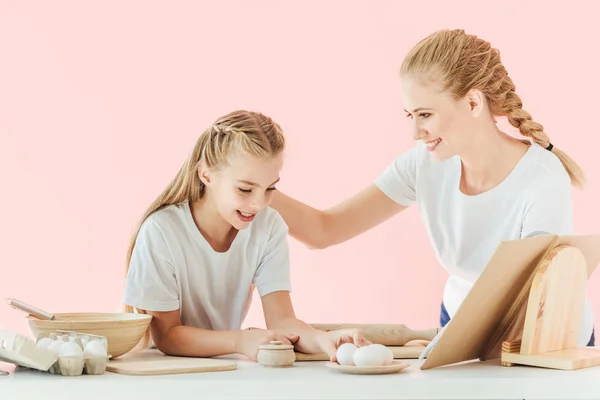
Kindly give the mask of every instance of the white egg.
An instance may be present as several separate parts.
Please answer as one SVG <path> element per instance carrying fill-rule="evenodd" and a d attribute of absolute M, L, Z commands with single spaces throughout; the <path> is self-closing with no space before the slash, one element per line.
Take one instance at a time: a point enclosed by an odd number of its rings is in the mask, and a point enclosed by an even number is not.
<path fill-rule="evenodd" d="M 385 346 L 380 344 L 373 344 L 369 346 L 375 349 L 376 349 L 379 353 L 382 359 L 382 365 L 390 365 L 393 361 L 393 354 L 391 350 Z"/>
<path fill-rule="evenodd" d="M 68 341 L 70 342 L 66 342 L 60 347 L 59 354 L 62 357 L 79 357 L 83 356 L 83 352 L 81 348 L 77 343 L 73 341 Z"/>
<path fill-rule="evenodd" d="M 353 358 L 354 366 L 360 367 L 364 367 L 381 366 L 383 363 L 383 358 L 380 351 L 376 347 L 372 347 L 372 345 L 359 347 L 354 353 Z"/>
<path fill-rule="evenodd" d="M 337 362 L 341 365 L 346 365 L 350 366 L 354 365 L 353 358 L 354 354 L 358 347 L 352 343 L 344 343 L 338 347 L 336 354 Z"/>
<path fill-rule="evenodd" d="M 74 343 L 83 351 L 84 347 L 81 339 L 75 336 L 71 336 L 70 338 L 69 336 L 69 342 Z"/>
<path fill-rule="evenodd" d="M 49 338 L 41 338 L 36 344 L 36 346 L 37 348 L 46 349 L 48 348 L 50 344 L 52 344 L 54 340 L 53 340 Z"/>
<path fill-rule="evenodd" d="M 104 346 L 101 342 L 97 340 L 94 340 L 89 342 L 86 346 L 84 350 L 84 354 L 87 358 L 88 357 L 107 356 L 107 352 L 105 347 Z"/>
<path fill-rule="evenodd" d="M 56 339 L 58 340 L 54 340 L 48 347 L 48 350 L 51 350 L 58 354 L 60 349 L 60 348 L 67 343 L 60 339 Z"/>

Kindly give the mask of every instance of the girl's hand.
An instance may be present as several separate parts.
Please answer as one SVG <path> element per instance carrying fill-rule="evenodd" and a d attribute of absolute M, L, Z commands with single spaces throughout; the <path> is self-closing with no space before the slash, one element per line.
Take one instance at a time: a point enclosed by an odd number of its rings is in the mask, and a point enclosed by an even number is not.
<path fill-rule="evenodd" d="M 254 361 L 257 361 L 259 346 L 264 344 L 268 344 L 272 341 L 280 341 L 284 344 L 295 344 L 299 338 L 297 335 L 288 334 L 284 334 L 270 330 L 254 328 L 251 328 L 241 331 L 240 338 L 238 345 L 239 348 L 238 353 L 242 354 Z"/>
<path fill-rule="evenodd" d="M 339 346 L 344 343 L 352 343 L 359 347 L 372 344 L 373 343 L 365 338 L 362 330 L 358 329 L 341 329 L 327 332 L 318 333 L 316 339 L 316 340 L 322 351 L 326 353 L 330 357 L 330 361 L 337 362 L 336 353 Z"/>

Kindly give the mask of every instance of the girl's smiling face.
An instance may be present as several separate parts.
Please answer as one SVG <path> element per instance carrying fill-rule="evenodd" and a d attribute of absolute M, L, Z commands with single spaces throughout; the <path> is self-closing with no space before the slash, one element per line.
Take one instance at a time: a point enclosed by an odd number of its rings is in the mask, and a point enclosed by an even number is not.
<path fill-rule="evenodd" d="M 203 180 L 208 188 L 211 198 L 222 218 L 238 230 L 247 228 L 257 214 L 271 203 L 276 183 L 280 180 L 279 175 L 284 162 L 282 154 L 266 159 L 244 153 L 235 153 L 228 157 L 228 163 L 215 171 L 203 171 Z"/>

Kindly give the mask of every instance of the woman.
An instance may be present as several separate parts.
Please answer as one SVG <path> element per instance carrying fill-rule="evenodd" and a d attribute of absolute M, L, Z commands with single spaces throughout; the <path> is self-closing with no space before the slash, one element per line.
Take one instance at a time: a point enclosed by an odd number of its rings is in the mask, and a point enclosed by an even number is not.
<path fill-rule="evenodd" d="M 522 101 L 515 91 L 515 86 L 501 62 L 499 52 L 487 42 L 461 30 L 444 30 L 434 33 L 417 44 L 409 53 L 401 66 L 402 92 L 406 115 L 411 124 L 416 145 L 398 156 L 376 181 L 354 196 L 327 210 L 318 210 L 278 192 L 270 205 L 281 214 L 289 227 L 290 235 L 312 248 L 325 248 L 348 240 L 372 228 L 413 205 L 418 206 L 438 259 L 449 275 L 444 291 L 439 323 L 444 327 L 455 313 L 501 241 L 517 239 L 550 233 L 563 235 L 573 233 L 571 185 L 581 187 L 584 181 L 583 173 L 574 161 L 551 143 L 543 128 L 522 107 Z M 578 345 L 594 345 L 593 316 L 590 304 L 586 298 Z M 496 124 L 495 117 L 503 116 L 529 140 L 518 140 L 502 132 Z"/>

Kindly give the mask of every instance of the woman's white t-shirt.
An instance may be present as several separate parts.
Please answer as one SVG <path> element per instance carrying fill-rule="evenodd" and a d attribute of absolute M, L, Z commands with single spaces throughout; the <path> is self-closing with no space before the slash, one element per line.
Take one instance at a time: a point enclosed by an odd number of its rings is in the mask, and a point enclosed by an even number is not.
<path fill-rule="evenodd" d="M 255 287 L 261 297 L 275 291 L 291 291 L 288 244 L 287 240 L 288 228 L 281 216 L 274 210 L 268 207 L 257 214 L 254 220 L 247 228 L 239 231 L 228 252 L 216 252 L 205 239 L 196 226 L 188 202 L 169 206 L 151 215 L 142 225 L 134 248 L 126 281 L 124 303 L 136 308 L 151 311 L 171 311 L 179 309 L 183 325 L 212 330 L 240 330 L 249 308 L 253 291 Z"/>
<path fill-rule="evenodd" d="M 443 294 L 443 302 L 450 317 L 454 315 L 501 242 L 545 234 L 572 235 L 573 216 L 570 179 L 560 160 L 551 152 L 534 143 L 506 179 L 499 185 L 491 190 L 476 196 L 465 195 L 460 191 L 461 161 L 457 156 L 441 162 L 434 159 L 424 143 L 420 142 L 396 158 L 390 166 L 374 182 L 385 194 L 398 203 L 406 206 L 417 205 L 433 246 L 436 257 L 449 274 Z M 587 345 L 592 334 L 594 318 L 589 300 L 586 296 L 578 343 L 581 347 Z"/>

